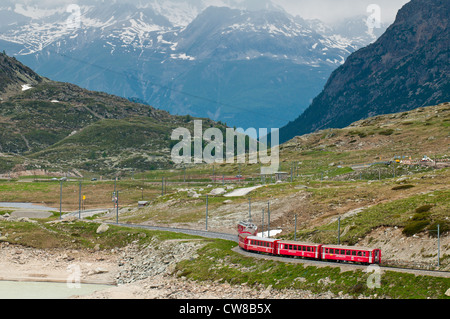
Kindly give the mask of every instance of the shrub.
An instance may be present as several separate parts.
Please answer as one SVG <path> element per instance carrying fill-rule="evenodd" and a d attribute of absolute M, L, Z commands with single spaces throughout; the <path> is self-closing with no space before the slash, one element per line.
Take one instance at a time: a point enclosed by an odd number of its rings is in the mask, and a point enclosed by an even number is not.
<path fill-rule="evenodd" d="M 428 220 L 420 220 L 418 221 L 412 221 L 406 225 L 402 232 L 403 232 L 403 234 L 409 237 L 422 231 L 429 225 L 430 221 Z"/>
<path fill-rule="evenodd" d="M 389 136 L 393 134 L 394 132 L 394 130 L 392 129 L 387 129 L 379 132 L 380 135 Z"/>
<path fill-rule="evenodd" d="M 408 184 L 406 185 L 401 185 L 393 187 L 392 190 L 400 190 L 407 189 L 415 187 L 416 186 Z"/>
<path fill-rule="evenodd" d="M 440 235 L 450 230 L 450 223 L 445 221 L 440 220 L 432 223 L 428 228 L 428 232 L 430 237 L 437 237 L 437 225 L 439 225 L 439 231 Z"/>
<path fill-rule="evenodd" d="M 428 205 L 424 205 L 419 207 L 415 210 L 417 214 L 418 214 L 430 211 L 433 206 L 434 205 L 426 204 Z"/>

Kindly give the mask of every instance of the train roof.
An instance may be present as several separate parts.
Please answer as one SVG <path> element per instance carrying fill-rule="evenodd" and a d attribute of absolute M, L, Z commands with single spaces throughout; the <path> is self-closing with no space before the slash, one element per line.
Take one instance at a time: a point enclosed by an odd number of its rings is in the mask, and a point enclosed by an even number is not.
<path fill-rule="evenodd" d="M 247 239 L 263 241 L 270 242 L 274 242 L 279 240 L 277 239 L 271 238 L 267 238 L 256 236 L 248 236 Z"/>
<path fill-rule="evenodd" d="M 361 247 L 351 246 L 333 245 L 322 245 L 322 248 L 342 249 L 355 250 L 359 250 L 372 251 L 378 249 L 376 248 Z"/>
<path fill-rule="evenodd" d="M 285 244 L 299 245 L 308 246 L 319 246 L 322 244 L 311 243 L 305 242 L 293 241 L 281 240 L 278 242 Z"/>

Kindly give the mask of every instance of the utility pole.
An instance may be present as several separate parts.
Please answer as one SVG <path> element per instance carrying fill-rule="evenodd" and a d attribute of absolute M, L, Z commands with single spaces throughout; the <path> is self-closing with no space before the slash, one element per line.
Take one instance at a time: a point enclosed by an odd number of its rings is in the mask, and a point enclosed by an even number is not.
<path fill-rule="evenodd" d="M 206 195 L 206 225 L 205 223 L 206 227 L 206 231 L 208 231 L 208 195 Z"/>
<path fill-rule="evenodd" d="M 60 181 L 60 219 L 62 219 L 62 185 L 63 181 L 61 179 Z"/>
<path fill-rule="evenodd" d="M 119 218 L 119 191 L 117 191 L 116 196 L 117 196 L 116 199 L 117 197 L 116 210 L 116 224 L 120 223 L 119 222 L 118 220 Z"/>
<path fill-rule="evenodd" d="M 297 239 L 297 214 L 295 214 L 295 225 L 294 238 L 295 242 Z"/>
<path fill-rule="evenodd" d="M 340 226 L 341 218 L 339 215 L 338 220 L 338 245 L 340 245 L 340 232 L 341 234 L 340 230 Z"/>
<path fill-rule="evenodd" d="M 268 202 L 268 238 L 270 238 L 270 202 Z"/>
<path fill-rule="evenodd" d="M 438 259 L 438 263 L 437 265 L 439 269 L 440 265 L 440 226 L 438 223 L 437 228 L 438 244 L 438 255 L 437 253 Z"/>
<path fill-rule="evenodd" d="M 262 210 L 262 225 L 261 236 L 264 237 L 264 230 L 263 232 L 264 226 L 264 207 Z"/>
<path fill-rule="evenodd" d="M 79 185 L 79 219 L 81 219 L 81 198 L 82 194 L 81 196 L 82 187 L 82 183 L 80 180 Z"/>
<path fill-rule="evenodd" d="M 251 222 L 252 221 L 251 214 L 251 198 L 249 198 L 249 221 Z"/>

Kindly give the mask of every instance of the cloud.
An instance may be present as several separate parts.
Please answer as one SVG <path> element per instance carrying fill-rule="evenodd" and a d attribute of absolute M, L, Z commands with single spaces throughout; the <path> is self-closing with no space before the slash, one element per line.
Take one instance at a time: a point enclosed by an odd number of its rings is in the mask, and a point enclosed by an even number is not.
<path fill-rule="evenodd" d="M 367 9 L 370 4 L 377 4 L 381 9 L 381 13 L 383 22 L 393 22 L 398 11 L 401 7 L 410 0 L 313 0 L 272 0 L 276 3 L 280 4 L 289 12 L 294 15 L 298 15 L 307 19 L 319 19 L 325 22 L 334 22 L 349 17 L 360 15 L 368 15 Z"/>
<path fill-rule="evenodd" d="M 325 22 L 334 22 L 349 17 L 360 15 L 368 15 L 367 8 L 370 4 L 377 4 L 381 9 L 381 13 L 383 22 L 393 22 L 398 11 L 401 7 L 410 0 L 271 0 L 273 3 L 282 7 L 288 12 L 294 15 L 298 15 L 307 19 L 319 19 Z M 36 6 L 43 8 L 52 8 L 64 6 L 71 4 L 87 4 L 120 2 L 121 3 L 127 2 L 136 4 L 150 2 L 155 0 L 61 0 L 14 0 L 13 3 Z M 230 0 L 229 2 L 236 2 L 251 4 L 257 2 L 261 2 L 261 0 Z M 202 2 L 201 0 L 184 0 L 186 3 L 197 3 Z M 203 0 L 207 4 L 210 2 L 213 6 L 217 1 L 213 1 Z M 174 2 L 183 2 L 183 0 L 176 0 Z M 228 1 L 224 0 L 218 2 L 225 3 Z M 6 0 L 6 3 L 10 2 Z"/>

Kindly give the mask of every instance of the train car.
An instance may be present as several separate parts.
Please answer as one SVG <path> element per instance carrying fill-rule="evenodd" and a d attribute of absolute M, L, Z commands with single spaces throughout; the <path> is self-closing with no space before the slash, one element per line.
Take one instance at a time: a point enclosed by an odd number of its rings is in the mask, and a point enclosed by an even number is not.
<path fill-rule="evenodd" d="M 257 232 L 258 229 L 256 225 L 250 222 L 248 222 L 242 221 L 241 223 L 240 221 L 237 227 L 238 231 L 238 234 L 245 233 L 255 236 L 256 236 Z"/>
<path fill-rule="evenodd" d="M 381 249 L 374 249 L 370 248 L 349 246 L 331 245 L 322 245 L 322 249 L 320 258 L 323 260 L 340 261 L 345 261 L 361 263 L 366 264 L 381 264 Z"/>
<path fill-rule="evenodd" d="M 299 257 L 319 259 L 321 251 L 322 244 L 305 243 L 294 241 L 279 241 L 277 247 L 278 247 L 277 254 L 279 255 Z"/>
<path fill-rule="evenodd" d="M 252 251 L 263 253 L 272 254 L 276 254 L 277 252 L 277 244 L 278 240 L 276 239 L 269 238 L 265 238 L 253 236 L 248 236 L 247 239 L 247 250 Z"/>
<path fill-rule="evenodd" d="M 248 250 L 248 237 L 251 235 L 247 233 L 239 233 L 238 240 L 239 238 L 239 247 L 240 247 L 245 250 Z"/>

